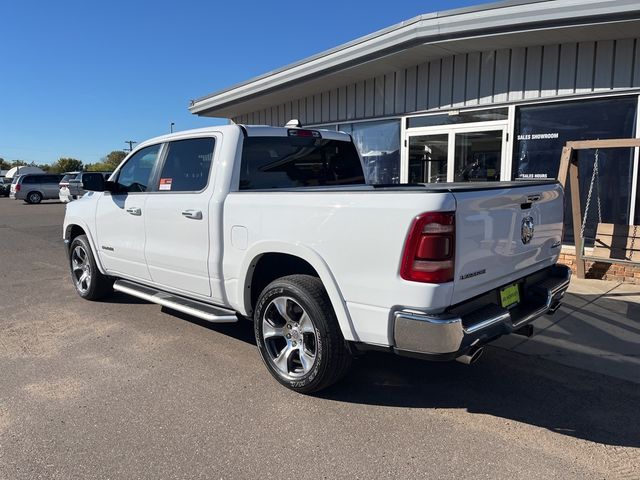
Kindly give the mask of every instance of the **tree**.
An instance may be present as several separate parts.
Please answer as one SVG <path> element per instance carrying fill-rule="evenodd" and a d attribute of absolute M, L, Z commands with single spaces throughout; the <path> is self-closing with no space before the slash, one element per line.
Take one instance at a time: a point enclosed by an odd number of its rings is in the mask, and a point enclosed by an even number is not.
<path fill-rule="evenodd" d="M 0 170 L 7 170 L 11 168 L 11 164 L 7 161 L 4 158 L 0 157 Z"/>
<path fill-rule="evenodd" d="M 102 159 L 102 163 L 106 166 L 105 171 L 111 171 L 115 170 L 125 157 L 127 152 L 120 150 L 111 151 L 107 156 Z"/>
<path fill-rule="evenodd" d="M 54 173 L 61 173 L 71 171 L 81 171 L 83 167 L 82 161 L 72 158 L 64 158 L 59 158 L 56 162 L 51 165 L 50 171 Z"/>
<path fill-rule="evenodd" d="M 108 164 L 104 162 L 97 162 L 99 163 L 85 165 L 85 170 L 87 171 L 100 172 L 105 172 L 112 171 L 115 169 Z"/>

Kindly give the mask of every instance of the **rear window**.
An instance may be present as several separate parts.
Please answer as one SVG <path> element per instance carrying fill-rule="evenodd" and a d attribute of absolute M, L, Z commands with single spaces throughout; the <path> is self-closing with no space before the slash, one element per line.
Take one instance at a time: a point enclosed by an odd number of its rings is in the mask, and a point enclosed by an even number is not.
<path fill-rule="evenodd" d="M 81 174 L 67 174 L 63 176 L 60 182 L 61 183 L 67 183 L 71 180 L 75 179 Z"/>
<path fill-rule="evenodd" d="M 244 141 L 241 163 L 240 190 L 287 188 L 300 187 L 366 184 L 361 163 L 356 149 L 352 142 L 302 137 L 246 137 Z"/>

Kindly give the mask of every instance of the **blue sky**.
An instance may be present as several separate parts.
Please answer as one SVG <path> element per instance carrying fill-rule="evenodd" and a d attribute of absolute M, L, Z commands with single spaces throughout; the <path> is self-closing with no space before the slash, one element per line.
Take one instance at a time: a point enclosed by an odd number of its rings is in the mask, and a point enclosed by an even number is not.
<path fill-rule="evenodd" d="M 191 100 L 423 13 L 482 3 L 478 0 L 422 1 L 347 1 L 326 0 L 322 2 L 248 1 L 239 2 L 205 1 L 130 1 L 113 0 L 98 2 L 64 1 L 0 0 L 0 157 L 47 164 L 67 155 L 92 164 L 112 150 L 125 148 L 125 140 L 139 141 L 168 132 L 170 122 L 175 122 L 177 130 L 204 127 L 221 121 L 191 115 L 186 108 Z"/>

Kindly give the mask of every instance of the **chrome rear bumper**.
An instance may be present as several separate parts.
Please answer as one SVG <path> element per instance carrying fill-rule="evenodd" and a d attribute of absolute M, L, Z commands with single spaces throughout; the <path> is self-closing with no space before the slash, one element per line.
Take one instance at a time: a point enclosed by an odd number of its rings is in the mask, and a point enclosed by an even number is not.
<path fill-rule="evenodd" d="M 495 302 L 478 305 L 474 309 L 465 308 L 465 304 L 454 306 L 449 313 L 430 315 L 415 311 L 405 310 L 397 311 L 394 315 L 394 336 L 395 348 L 399 353 L 403 352 L 438 356 L 444 359 L 457 357 L 472 348 L 476 348 L 503 335 L 511 333 L 528 324 L 541 315 L 555 312 L 569 285 L 572 270 L 563 265 L 554 265 L 544 271 L 519 280 L 522 284 L 522 299 L 518 307 L 509 310 L 501 307 Z"/>

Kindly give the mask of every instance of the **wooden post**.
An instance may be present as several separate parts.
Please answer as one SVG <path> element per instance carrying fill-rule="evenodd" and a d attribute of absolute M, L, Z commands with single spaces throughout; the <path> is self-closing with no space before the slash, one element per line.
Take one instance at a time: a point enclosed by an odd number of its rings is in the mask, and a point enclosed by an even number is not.
<path fill-rule="evenodd" d="M 558 180 L 561 185 L 566 189 L 566 182 L 569 170 L 570 162 L 572 157 L 573 149 L 568 146 L 564 146 L 562 152 L 558 176 Z"/>
<path fill-rule="evenodd" d="M 581 231 L 582 219 L 578 170 L 577 158 L 574 162 L 570 162 L 569 171 L 569 178 L 571 189 L 572 218 L 574 238 L 575 248 L 575 257 L 577 278 L 581 279 L 585 279 L 585 263 L 583 259 L 583 240 Z"/>

